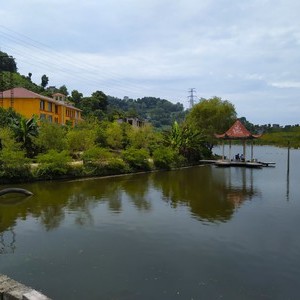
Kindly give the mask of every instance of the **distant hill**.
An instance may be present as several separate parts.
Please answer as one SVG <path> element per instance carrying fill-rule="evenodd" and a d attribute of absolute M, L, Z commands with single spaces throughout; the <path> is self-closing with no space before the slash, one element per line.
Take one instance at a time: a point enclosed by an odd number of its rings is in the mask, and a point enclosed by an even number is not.
<path fill-rule="evenodd" d="M 182 104 L 178 102 L 175 104 L 167 100 L 153 97 L 146 97 L 135 99 L 131 99 L 127 97 L 120 99 L 112 96 L 108 96 L 100 91 L 95 92 L 89 97 L 83 97 L 82 93 L 74 90 L 68 98 L 68 100 L 74 102 L 75 106 L 83 110 L 83 117 L 93 115 L 100 119 L 107 119 L 111 120 L 124 117 L 139 117 L 150 122 L 155 128 L 163 129 L 171 126 L 175 120 L 178 122 L 184 120 L 186 113 Z M 6 53 L 0 51 L 0 90 L 2 91 L 10 89 L 14 87 L 23 87 L 34 92 L 51 97 L 54 92 L 60 92 L 68 95 L 67 87 L 64 85 L 58 89 L 55 87 L 46 87 L 48 84 L 48 77 L 45 75 L 42 76 L 40 85 L 32 82 L 31 78 L 32 74 L 30 73 L 26 76 L 22 75 L 17 72 L 17 65 L 13 58 Z"/>
<path fill-rule="evenodd" d="M 178 102 L 175 104 L 167 100 L 153 97 L 145 97 L 136 99 L 131 99 L 127 97 L 123 99 L 115 98 L 117 97 L 108 96 L 108 111 L 111 112 L 115 111 L 120 113 L 120 115 L 128 116 L 132 117 L 137 116 L 142 118 L 150 122 L 154 127 L 159 128 L 163 128 L 171 126 L 175 120 L 181 122 L 184 118 L 186 113 L 182 104 Z"/>
<path fill-rule="evenodd" d="M 0 81 L 0 89 L 3 90 L 7 90 L 16 87 L 23 87 L 27 89 L 37 93 L 41 93 L 43 92 L 43 88 L 32 82 L 29 77 L 23 76 L 16 72 L 15 73 L 5 72 L 2 72 L 2 77 Z"/>

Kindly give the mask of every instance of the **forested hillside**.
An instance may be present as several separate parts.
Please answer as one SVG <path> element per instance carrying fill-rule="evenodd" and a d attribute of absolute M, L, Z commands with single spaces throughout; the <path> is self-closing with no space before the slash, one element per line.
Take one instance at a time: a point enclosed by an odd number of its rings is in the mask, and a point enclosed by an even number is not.
<path fill-rule="evenodd" d="M 16 63 L 13 58 L 6 53 L 0 51 L 0 90 L 3 91 L 15 87 L 23 87 L 34 92 L 51 97 L 53 93 L 58 92 L 62 93 L 68 96 L 68 101 L 73 102 L 75 106 L 82 109 L 83 118 L 93 116 L 100 120 L 108 120 L 112 121 L 118 118 L 133 117 L 138 117 L 148 121 L 155 127 L 161 129 L 170 128 L 174 121 L 181 122 L 184 118 L 186 113 L 182 104 L 179 102 L 175 104 L 167 100 L 153 97 L 148 97 L 133 99 L 126 97 L 122 99 L 107 95 L 100 90 L 95 91 L 89 96 L 84 96 L 79 90 L 74 90 L 69 93 L 68 89 L 64 84 L 60 87 L 48 86 L 49 78 L 45 73 L 41 78 L 41 82 L 37 84 L 31 81 L 32 74 L 30 73 L 26 76 L 18 73 Z"/>
<path fill-rule="evenodd" d="M 172 125 L 174 121 L 182 121 L 185 116 L 184 108 L 182 104 L 178 102 L 179 103 L 174 104 L 167 100 L 158 98 L 151 97 L 147 97 L 139 98 L 136 100 L 125 97 L 123 100 L 115 97 L 108 96 L 108 111 L 113 112 L 120 112 L 127 116 L 133 117 L 136 116 L 140 117 L 152 123 L 153 127 L 162 128 L 167 127 Z"/>

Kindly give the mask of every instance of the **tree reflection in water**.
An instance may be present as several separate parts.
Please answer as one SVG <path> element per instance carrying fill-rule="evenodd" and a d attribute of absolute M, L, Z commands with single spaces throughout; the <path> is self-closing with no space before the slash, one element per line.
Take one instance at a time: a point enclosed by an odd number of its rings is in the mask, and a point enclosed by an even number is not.
<path fill-rule="evenodd" d="M 170 203 L 171 207 L 187 206 L 194 217 L 202 221 L 216 222 L 220 221 L 225 222 L 233 216 L 234 212 L 245 200 L 249 200 L 258 193 L 253 184 L 253 173 L 259 170 L 236 168 L 219 169 L 211 166 L 195 167 L 178 170 L 99 179 L 64 182 L 48 182 L 27 184 L 25 188 L 31 190 L 34 195 L 24 201 L 17 202 L 2 198 L 0 204 L 0 233 L 14 227 L 18 219 L 25 219 L 29 216 L 38 218 L 47 231 L 57 228 L 64 220 L 68 211 L 74 215 L 74 221 L 78 226 L 93 225 L 93 210 L 100 204 L 107 204 L 109 210 L 113 213 L 122 213 L 124 201 L 130 201 L 136 209 L 147 211 L 152 210 L 151 193 L 156 192 L 162 200 Z"/>
<path fill-rule="evenodd" d="M 24 201 L 24 196 L 18 204 L 10 195 L 6 195 L 1 198 L 0 207 L 0 232 L 4 232 L 8 228 L 14 226 L 18 218 L 25 219 L 29 216 L 40 219 L 41 223 L 47 231 L 57 228 L 64 220 L 66 215 L 66 211 L 72 212 L 75 216 L 75 222 L 79 225 L 84 225 L 93 224 L 93 217 L 92 210 L 100 203 L 107 203 L 110 211 L 114 213 L 118 213 L 122 212 L 122 200 L 125 195 L 132 201 L 135 207 L 140 210 L 147 210 L 151 208 L 151 203 L 146 199 L 149 188 L 149 176 L 146 174 L 137 177 L 136 175 L 88 180 L 75 181 L 65 182 L 61 181 L 55 182 L 47 182 L 27 184 L 25 187 L 33 192 L 33 196 Z"/>
<path fill-rule="evenodd" d="M 239 168 L 239 174 L 233 174 L 232 168 L 220 169 L 210 166 L 204 166 L 202 167 L 194 167 L 176 171 L 155 173 L 152 177 L 155 186 L 162 190 L 164 200 L 170 202 L 172 207 L 176 207 L 179 205 L 185 205 L 189 207 L 192 214 L 200 220 L 212 222 L 219 221 L 225 222 L 231 218 L 237 206 L 238 206 L 246 200 L 251 198 L 258 193 L 253 187 L 253 169 Z"/>

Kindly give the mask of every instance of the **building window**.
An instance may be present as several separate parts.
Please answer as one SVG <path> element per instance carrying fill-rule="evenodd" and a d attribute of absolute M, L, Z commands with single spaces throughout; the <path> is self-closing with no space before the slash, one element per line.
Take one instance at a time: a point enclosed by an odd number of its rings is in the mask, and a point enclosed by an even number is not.
<path fill-rule="evenodd" d="M 40 110 L 44 110 L 45 108 L 45 102 L 46 101 L 42 100 L 40 102 Z"/>
<path fill-rule="evenodd" d="M 46 115 L 44 114 L 40 114 L 40 118 L 41 120 L 45 120 L 46 119 Z"/>
<path fill-rule="evenodd" d="M 51 112 L 52 112 L 52 103 L 48 102 L 48 111 Z"/>
<path fill-rule="evenodd" d="M 58 105 L 55 105 L 55 114 L 58 114 Z"/>
<path fill-rule="evenodd" d="M 48 117 L 49 122 L 53 123 L 52 122 L 52 116 L 50 114 Z"/>

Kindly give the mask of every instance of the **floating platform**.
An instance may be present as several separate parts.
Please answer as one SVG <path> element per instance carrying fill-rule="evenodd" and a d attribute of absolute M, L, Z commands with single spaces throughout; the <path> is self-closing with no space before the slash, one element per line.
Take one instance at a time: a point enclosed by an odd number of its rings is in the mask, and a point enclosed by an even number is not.
<path fill-rule="evenodd" d="M 215 162 L 215 165 L 218 167 L 231 167 L 231 166 L 235 167 L 239 167 L 256 168 L 262 168 L 264 165 L 262 163 L 256 162 L 251 162 L 233 161 L 225 161 L 219 160 Z"/>
<path fill-rule="evenodd" d="M 246 161 L 246 162 L 234 160 L 228 161 L 230 160 L 201 160 L 200 163 L 207 164 L 213 164 L 218 167 L 241 167 L 254 168 L 271 167 L 275 167 L 275 162 L 271 162 L 251 161 Z"/>

